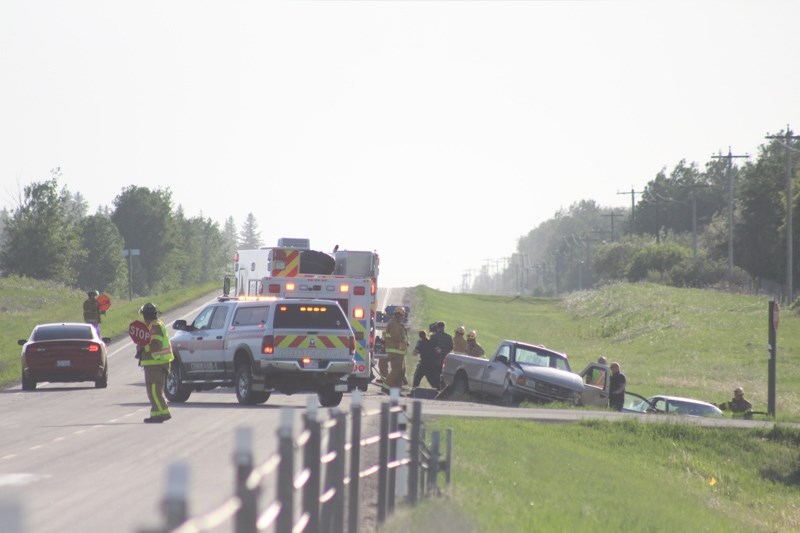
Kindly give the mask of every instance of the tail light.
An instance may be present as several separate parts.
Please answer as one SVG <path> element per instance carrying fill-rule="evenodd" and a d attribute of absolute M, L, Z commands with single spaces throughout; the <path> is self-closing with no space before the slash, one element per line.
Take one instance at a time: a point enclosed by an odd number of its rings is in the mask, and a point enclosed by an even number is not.
<path fill-rule="evenodd" d="M 274 336 L 270 335 L 267 335 L 262 338 L 261 354 L 272 355 L 274 352 Z"/>
<path fill-rule="evenodd" d="M 339 288 L 339 292 L 342 293 L 349 293 L 349 284 L 340 284 Z"/>
<path fill-rule="evenodd" d="M 94 353 L 94 352 L 98 352 L 101 350 L 100 349 L 99 345 L 93 343 L 88 345 L 88 351 Z"/>
<path fill-rule="evenodd" d="M 272 283 L 268 285 L 268 292 L 271 294 L 279 294 L 280 292 L 280 286 L 281 285 Z"/>
<path fill-rule="evenodd" d="M 364 308 L 357 307 L 353 309 L 352 314 L 355 319 L 363 319 L 365 316 L 365 312 Z"/>
<path fill-rule="evenodd" d="M 366 294 L 366 290 L 364 286 L 362 285 L 360 286 L 358 286 L 354 287 L 354 294 L 357 295 L 364 295 Z"/>

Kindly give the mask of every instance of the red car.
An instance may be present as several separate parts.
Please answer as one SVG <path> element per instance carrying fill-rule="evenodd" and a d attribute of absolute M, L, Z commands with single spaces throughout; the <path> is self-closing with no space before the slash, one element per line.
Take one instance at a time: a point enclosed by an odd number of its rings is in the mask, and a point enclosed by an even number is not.
<path fill-rule="evenodd" d="M 22 368 L 22 389 L 28 391 L 35 390 L 38 382 L 71 382 L 94 381 L 96 388 L 106 388 L 108 383 L 108 365 L 106 344 L 110 342 L 110 338 L 101 338 L 93 326 L 85 323 L 55 323 L 53 324 L 41 324 L 34 327 L 29 339 L 19 339 L 18 344 L 23 347 L 21 356 Z"/>

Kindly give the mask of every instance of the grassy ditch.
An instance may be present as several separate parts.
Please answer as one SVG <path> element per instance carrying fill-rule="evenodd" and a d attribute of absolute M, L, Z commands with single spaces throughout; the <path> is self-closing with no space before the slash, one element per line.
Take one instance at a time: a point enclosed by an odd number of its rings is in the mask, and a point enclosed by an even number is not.
<path fill-rule="evenodd" d="M 800 430 L 777 426 L 766 430 L 710 429 L 679 423 L 649 424 L 635 421 L 546 424 L 527 421 L 448 418 L 432 421 L 428 429 L 453 428 L 454 441 L 453 478 L 449 496 L 412 510 L 405 508 L 391 519 L 381 531 L 607 531 L 707 531 L 711 532 L 798 531 L 800 525 Z"/>
<path fill-rule="evenodd" d="M 35 324 L 53 322 L 83 321 L 82 305 L 87 295 L 82 291 L 67 288 L 53 283 L 18 277 L 0 278 L 0 317 L 3 326 L 0 330 L 0 386 L 20 381 L 20 348 L 16 340 L 28 337 Z M 218 287 L 220 283 L 211 283 L 144 298 L 136 298 L 131 301 L 111 295 L 113 305 L 102 318 L 101 329 L 102 335 L 115 338 L 127 335 L 129 322 L 141 318 L 137 311 L 145 302 L 152 301 L 162 310 L 168 310 L 212 292 Z"/>
<path fill-rule="evenodd" d="M 599 290 L 575 293 L 559 299 L 452 294 L 421 287 L 415 289 L 414 300 L 420 303 L 411 312 L 413 328 L 442 319 L 450 332 L 459 324 L 478 331 L 478 339 L 490 357 L 500 340 L 510 338 L 543 345 L 567 353 L 573 370 L 577 372 L 601 355 L 606 355 L 610 361 L 618 361 L 627 377 L 629 390 L 643 395 L 666 394 L 692 397 L 715 403 L 731 400 L 734 387 L 742 385 L 755 410 L 767 411 L 768 347 L 768 298 L 707 290 L 683 289 L 647 284 L 617 284 Z M 796 314 L 783 309 L 778 330 L 776 411 L 778 421 L 800 421 L 800 321 Z M 413 373 L 414 360 L 409 356 L 409 372 Z"/>

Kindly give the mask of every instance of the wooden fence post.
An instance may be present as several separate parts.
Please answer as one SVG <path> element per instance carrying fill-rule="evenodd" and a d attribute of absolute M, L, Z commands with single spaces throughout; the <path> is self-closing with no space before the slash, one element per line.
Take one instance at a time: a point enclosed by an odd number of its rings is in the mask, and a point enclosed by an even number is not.
<path fill-rule="evenodd" d="M 248 427 L 238 427 L 235 434 L 234 453 L 234 461 L 236 469 L 236 494 L 242 504 L 236 514 L 235 523 L 235 533 L 254 533 L 256 529 L 256 522 L 258 514 L 257 500 L 260 491 L 258 486 L 252 490 L 247 488 L 247 481 L 253 469 L 252 436 L 252 429 Z"/>
<path fill-rule="evenodd" d="M 278 447 L 280 458 L 280 463 L 278 467 L 277 484 L 277 493 L 280 509 L 277 519 L 276 533 L 290 533 L 293 529 L 294 473 L 293 413 L 292 408 L 284 407 L 281 410 L 281 422 L 277 433 L 279 442 Z"/>
<path fill-rule="evenodd" d="M 321 451 L 321 434 L 317 406 L 317 397 L 313 395 L 308 395 L 305 417 L 305 427 L 309 434 L 309 438 L 304 447 L 303 453 L 304 457 L 304 466 L 309 472 L 309 477 L 304 487 L 303 494 L 303 505 L 308 516 L 307 531 L 319 531 L 321 468 L 320 461 Z"/>
<path fill-rule="evenodd" d="M 348 491 L 348 533 L 358 533 L 359 517 L 360 477 L 361 405 L 362 403 L 362 394 L 359 389 L 355 389 L 352 393 L 351 398 L 351 435 L 350 466 L 349 473 L 350 481 Z"/>

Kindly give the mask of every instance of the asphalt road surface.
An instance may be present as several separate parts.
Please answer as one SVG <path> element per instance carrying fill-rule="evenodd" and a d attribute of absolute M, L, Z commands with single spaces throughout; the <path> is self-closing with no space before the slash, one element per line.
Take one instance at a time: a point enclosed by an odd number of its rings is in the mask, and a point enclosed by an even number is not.
<path fill-rule="evenodd" d="M 164 493 L 167 467 L 173 462 L 184 462 L 189 468 L 189 512 L 192 516 L 211 510 L 234 493 L 235 474 L 232 460 L 236 427 L 245 426 L 252 428 L 256 465 L 264 461 L 276 448 L 276 435 L 282 407 L 294 407 L 296 434 L 308 400 L 307 395 L 273 395 L 265 405 L 248 407 L 239 405 L 231 388 L 200 393 L 195 392 L 185 404 L 171 404 L 173 419 L 159 426 L 141 423 L 150 413 L 143 382 L 143 374 L 134 357 L 135 349 L 129 339 L 113 342 L 109 348 L 109 388 L 96 390 L 91 382 L 75 384 L 40 384 L 34 392 L 22 392 L 18 384 L 0 392 L 0 532 L 16 533 L 108 531 L 131 532 L 161 524 L 159 505 Z M 478 403 L 423 400 L 423 415 L 509 417 L 558 422 L 590 417 L 613 418 L 638 415 L 591 411 L 509 408 Z M 216 295 L 211 295 L 188 306 L 165 314 L 162 319 L 169 326 L 177 318 L 193 319 L 197 312 Z M 365 410 L 376 410 L 388 398 L 372 386 L 364 398 Z M 769 422 L 703 420 L 695 423 L 750 426 Z M 401 293 L 379 293 L 379 302 L 394 303 Z M 339 409 L 345 411 L 350 409 L 350 395 L 346 395 Z M 262 502 L 272 500 L 268 489 L 262 493 Z M 231 531 L 231 526 L 217 531 Z M 415 364 L 409 355 L 408 364 Z"/>

